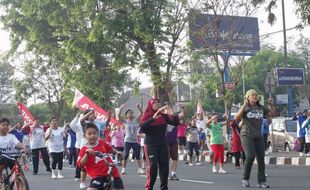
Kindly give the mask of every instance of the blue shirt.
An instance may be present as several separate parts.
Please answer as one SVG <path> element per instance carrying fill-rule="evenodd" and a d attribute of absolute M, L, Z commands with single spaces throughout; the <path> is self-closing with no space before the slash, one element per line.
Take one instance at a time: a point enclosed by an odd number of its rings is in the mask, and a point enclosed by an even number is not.
<path fill-rule="evenodd" d="M 23 138 L 25 134 L 24 133 L 21 129 L 21 131 L 19 131 L 15 129 L 10 132 L 10 133 L 14 135 L 21 143 L 23 142 Z"/>
<path fill-rule="evenodd" d="M 298 131 L 297 137 L 305 137 L 306 132 L 304 128 L 302 128 L 302 124 L 304 123 L 305 120 L 306 122 L 307 116 L 302 115 L 304 114 L 300 114 L 298 115 L 297 126 L 297 133 Z"/>
<path fill-rule="evenodd" d="M 268 119 L 265 119 L 264 117 L 262 124 L 262 134 L 269 134 L 269 124 Z"/>

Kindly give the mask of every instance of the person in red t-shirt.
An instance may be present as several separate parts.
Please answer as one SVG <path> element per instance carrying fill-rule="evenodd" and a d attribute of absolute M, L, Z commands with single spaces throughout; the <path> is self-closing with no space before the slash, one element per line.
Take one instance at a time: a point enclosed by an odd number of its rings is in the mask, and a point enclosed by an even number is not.
<path fill-rule="evenodd" d="M 91 123 L 87 123 L 84 127 L 84 135 L 87 141 L 87 144 L 81 148 L 79 155 L 77 164 L 85 169 L 88 176 L 90 176 L 91 180 L 88 190 L 99 190 L 104 189 L 105 183 L 108 179 L 109 175 L 108 173 L 109 169 L 108 163 L 113 163 L 112 159 L 109 157 L 106 158 L 101 155 L 107 153 L 114 153 L 112 152 L 119 153 L 114 150 L 111 146 L 104 141 L 100 139 L 98 141 L 99 133 L 98 129 L 95 124 Z M 112 183 L 113 189 L 125 189 L 117 167 L 112 167 L 112 175 L 114 178 L 114 183 Z"/>

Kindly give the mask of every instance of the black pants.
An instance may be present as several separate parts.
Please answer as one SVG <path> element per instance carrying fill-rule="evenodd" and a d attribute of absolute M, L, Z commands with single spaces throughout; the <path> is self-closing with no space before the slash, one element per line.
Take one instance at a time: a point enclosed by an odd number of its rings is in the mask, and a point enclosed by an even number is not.
<path fill-rule="evenodd" d="M 58 170 L 62 170 L 63 164 L 63 159 L 64 155 L 63 152 L 58 153 L 52 152 L 51 154 L 50 152 L 52 159 L 52 169 L 55 170 L 58 163 Z"/>
<path fill-rule="evenodd" d="M 76 148 L 68 148 L 69 156 L 68 155 L 69 159 L 69 165 L 72 165 L 73 163 L 73 166 L 76 166 L 77 159 L 77 155 Z"/>
<path fill-rule="evenodd" d="M 158 168 L 159 168 L 160 184 L 160 190 L 168 190 L 168 182 L 169 168 L 168 149 L 166 145 L 144 145 L 145 155 L 146 155 L 147 169 L 147 180 L 145 186 L 145 190 L 153 190 L 153 187 L 156 181 Z"/>
<path fill-rule="evenodd" d="M 47 149 L 45 146 L 44 148 L 32 149 L 32 153 L 34 157 L 33 158 L 33 173 L 36 174 L 38 173 L 39 161 L 39 154 L 41 151 L 41 155 L 44 163 L 46 167 L 46 169 L 50 171 L 51 170 L 50 167 L 49 155 L 48 154 Z"/>
<path fill-rule="evenodd" d="M 265 163 L 264 159 L 265 155 L 264 145 L 264 141 L 263 137 L 259 137 L 255 138 L 248 136 L 241 136 L 242 143 L 246 157 L 244 165 L 243 175 L 243 179 L 248 180 L 250 179 L 250 175 L 253 163 L 256 157 L 257 163 L 257 172 L 258 183 L 264 183 L 266 182 L 265 169 Z"/>
<path fill-rule="evenodd" d="M 81 168 L 77 165 L 76 164 L 75 177 L 76 178 L 81 178 Z M 76 154 L 79 155 L 80 149 L 76 148 Z"/>
<path fill-rule="evenodd" d="M 243 161 L 243 165 L 245 162 L 245 155 L 244 151 L 240 152 L 234 152 L 233 155 L 235 158 L 235 167 L 239 167 L 240 165 L 240 157 Z"/>
<path fill-rule="evenodd" d="M 302 152 L 300 153 L 304 152 L 305 146 L 305 137 L 298 137 L 299 143 L 300 143 L 300 147 L 299 152 Z"/>

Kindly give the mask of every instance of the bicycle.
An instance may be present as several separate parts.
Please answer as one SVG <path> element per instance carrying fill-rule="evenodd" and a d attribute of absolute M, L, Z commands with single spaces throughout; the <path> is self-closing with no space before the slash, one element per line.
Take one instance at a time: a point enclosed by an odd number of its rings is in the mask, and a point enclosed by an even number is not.
<path fill-rule="evenodd" d="M 11 171 L 9 172 L 7 168 L 3 169 L 4 173 L 2 174 L 3 176 L 4 190 L 29 190 L 29 185 L 27 180 L 25 176 L 21 166 L 18 160 L 26 153 L 22 152 L 15 156 L 14 155 L 15 161 L 13 162 L 15 162 L 13 167 Z M 2 155 L 1 152 L 0 155 Z"/>
<path fill-rule="evenodd" d="M 112 157 L 114 155 L 109 153 L 95 152 L 95 155 L 98 157 L 102 158 L 108 166 L 108 175 L 107 180 L 103 185 L 103 187 L 99 190 L 117 190 L 119 189 L 115 188 L 115 180 L 114 178 L 112 169 L 115 167 L 116 167 L 116 163 L 113 162 Z M 107 160 L 109 158 L 112 160 Z"/>

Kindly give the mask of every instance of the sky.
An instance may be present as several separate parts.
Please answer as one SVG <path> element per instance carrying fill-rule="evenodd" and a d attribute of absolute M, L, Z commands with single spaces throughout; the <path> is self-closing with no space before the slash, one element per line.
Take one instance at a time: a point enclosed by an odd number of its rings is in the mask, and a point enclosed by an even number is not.
<path fill-rule="evenodd" d="M 260 9 L 257 12 L 254 16 L 258 18 L 259 24 L 259 34 L 262 35 L 273 32 L 282 30 L 282 16 L 281 1 L 278 1 L 278 7 L 274 11 L 275 15 L 278 15 L 277 19 L 275 24 L 271 26 L 271 25 L 267 23 L 267 17 L 268 13 L 265 11 L 264 6 Z M 297 17 L 295 13 L 293 0 L 285 0 L 286 24 L 286 29 L 291 28 L 296 26 L 300 21 Z M 292 40 L 288 42 L 288 50 L 294 49 L 294 40 L 296 41 L 301 33 L 306 37 L 310 38 L 310 28 L 308 24 L 302 32 L 294 30 L 287 31 L 287 38 Z M 267 38 L 261 39 L 261 44 L 265 44 L 267 43 L 273 45 L 278 48 L 283 47 L 283 33 L 281 32 L 276 34 L 271 35 Z M 0 28 L 0 52 L 6 51 L 10 48 L 9 33 Z M 138 79 L 142 83 L 141 87 L 147 87 L 151 85 L 150 81 L 150 77 L 145 74 L 138 73 L 138 70 L 133 69 L 131 72 L 133 77 Z M 2 28 L 1 22 L 0 27 Z"/>

